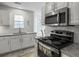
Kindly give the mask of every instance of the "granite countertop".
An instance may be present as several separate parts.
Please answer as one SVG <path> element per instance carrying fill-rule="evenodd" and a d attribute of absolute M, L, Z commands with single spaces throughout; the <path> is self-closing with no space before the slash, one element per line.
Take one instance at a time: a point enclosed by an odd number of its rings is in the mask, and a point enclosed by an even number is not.
<path fill-rule="evenodd" d="M 24 35 L 33 34 L 37 34 L 34 32 L 27 32 L 29 33 L 24 33 L 18 34 L 20 33 L 15 34 L 17 33 L 5 34 L 0 34 L 0 37 L 12 36 Z"/>
<path fill-rule="evenodd" d="M 79 57 L 79 43 L 75 43 L 71 45 L 62 49 L 61 52 L 71 57 Z"/>
<path fill-rule="evenodd" d="M 50 37 L 48 36 L 37 36 L 34 38 L 39 39 Z"/>

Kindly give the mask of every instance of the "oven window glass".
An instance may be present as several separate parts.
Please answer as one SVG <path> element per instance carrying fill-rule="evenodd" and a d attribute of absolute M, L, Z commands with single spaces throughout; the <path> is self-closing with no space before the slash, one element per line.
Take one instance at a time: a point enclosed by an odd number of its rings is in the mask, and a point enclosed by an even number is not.
<path fill-rule="evenodd" d="M 51 15 L 53 16 L 49 16 L 45 18 L 45 24 L 57 24 L 58 23 L 57 16 L 58 15 Z"/>

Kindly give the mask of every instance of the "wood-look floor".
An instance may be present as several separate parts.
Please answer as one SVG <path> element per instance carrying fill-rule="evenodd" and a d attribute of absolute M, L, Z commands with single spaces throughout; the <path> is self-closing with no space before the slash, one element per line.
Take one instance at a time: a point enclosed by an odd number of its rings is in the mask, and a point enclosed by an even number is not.
<path fill-rule="evenodd" d="M 26 49 L 25 49 L 18 51 L 7 54 L 6 54 L 1 57 L 35 57 L 35 52 L 34 47 Z"/>

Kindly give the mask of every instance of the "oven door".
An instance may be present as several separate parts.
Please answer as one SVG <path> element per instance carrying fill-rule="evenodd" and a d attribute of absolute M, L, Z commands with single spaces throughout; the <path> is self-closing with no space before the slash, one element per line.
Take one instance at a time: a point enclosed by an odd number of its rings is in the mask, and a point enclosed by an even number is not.
<path fill-rule="evenodd" d="M 61 55 L 60 50 L 54 48 L 46 45 L 40 42 L 38 42 L 38 56 L 41 57 L 60 57 Z"/>

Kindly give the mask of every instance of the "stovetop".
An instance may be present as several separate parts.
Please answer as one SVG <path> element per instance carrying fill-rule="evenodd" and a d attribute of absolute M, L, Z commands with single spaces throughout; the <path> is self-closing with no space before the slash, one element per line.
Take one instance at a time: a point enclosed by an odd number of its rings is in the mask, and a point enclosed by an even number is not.
<path fill-rule="evenodd" d="M 37 39 L 44 44 L 47 44 L 48 45 L 56 48 L 59 49 L 63 48 L 71 44 L 72 42 L 65 40 L 52 39 L 51 41 L 50 37 L 45 37 L 44 39 L 44 37 L 41 39 Z"/>
<path fill-rule="evenodd" d="M 63 30 L 54 30 L 53 32 L 52 30 L 50 36 L 44 37 L 43 37 L 40 39 L 38 39 L 39 41 L 44 43 L 45 44 L 49 45 L 58 49 L 64 48 L 65 47 L 73 43 L 74 39 L 74 32 Z"/>

